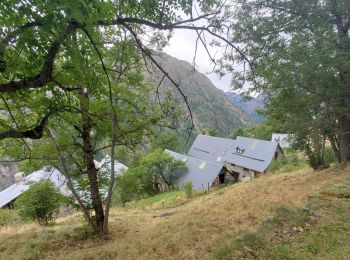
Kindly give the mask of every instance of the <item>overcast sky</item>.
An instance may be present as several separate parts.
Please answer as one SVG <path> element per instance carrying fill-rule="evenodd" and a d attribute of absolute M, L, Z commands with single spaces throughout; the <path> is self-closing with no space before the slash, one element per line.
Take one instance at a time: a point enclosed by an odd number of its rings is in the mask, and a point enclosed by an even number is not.
<path fill-rule="evenodd" d="M 181 60 L 185 60 L 192 64 L 193 64 L 193 59 L 195 52 L 195 45 L 197 36 L 195 31 L 185 30 L 175 30 L 174 34 L 170 40 L 170 45 L 163 50 L 168 54 Z M 204 47 L 198 41 L 198 46 L 196 58 L 196 65 L 199 67 L 195 68 L 200 72 L 206 75 L 213 83 L 216 87 L 225 91 L 229 91 L 230 78 L 231 77 L 227 76 L 221 79 L 214 73 L 210 73 L 213 68 L 213 64 L 211 64 L 210 60 L 206 51 Z M 208 47 L 211 53 L 211 55 L 215 55 L 215 49 Z"/>

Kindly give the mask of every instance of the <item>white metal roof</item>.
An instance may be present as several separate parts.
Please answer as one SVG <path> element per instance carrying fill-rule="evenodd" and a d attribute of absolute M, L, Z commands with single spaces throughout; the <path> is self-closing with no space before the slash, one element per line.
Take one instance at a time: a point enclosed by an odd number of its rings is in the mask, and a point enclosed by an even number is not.
<path fill-rule="evenodd" d="M 66 179 L 57 169 L 51 168 L 51 170 L 47 167 L 40 170 L 32 173 L 24 178 L 24 180 L 14 184 L 6 189 L 0 192 L 0 207 L 4 206 L 10 202 L 15 199 L 24 192 L 30 188 L 30 184 L 34 182 L 44 181 L 45 180 L 51 180 L 54 184 L 60 191 L 64 195 L 68 195 L 69 191 L 66 184 Z"/>
<path fill-rule="evenodd" d="M 65 176 L 58 170 L 50 167 L 46 167 L 41 170 L 33 172 L 33 173 L 25 177 L 23 181 L 16 183 L 4 190 L 0 192 L 0 208 L 4 206 L 15 199 L 23 193 L 30 188 L 31 183 L 40 181 L 49 180 L 53 182 L 63 195 L 67 196 L 71 194 L 70 190 L 68 189 Z M 108 155 L 99 163 L 95 161 L 95 167 L 98 167 L 100 171 L 107 173 L 110 169 L 111 163 L 111 159 Z M 116 175 L 120 174 L 128 169 L 128 167 L 116 161 L 115 162 L 115 173 Z M 90 194 L 84 195 L 82 190 L 80 194 L 84 197 L 89 197 Z M 103 189 L 101 189 L 102 195 L 107 192 Z"/>

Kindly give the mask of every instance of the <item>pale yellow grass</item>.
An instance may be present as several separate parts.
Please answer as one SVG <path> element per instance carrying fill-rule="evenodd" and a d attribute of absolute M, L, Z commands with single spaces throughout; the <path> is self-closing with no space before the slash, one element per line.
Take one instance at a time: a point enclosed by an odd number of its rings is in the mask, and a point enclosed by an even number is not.
<path fill-rule="evenodd" d="M 0 244 L 8 245 L 12 242 L 17 245 L 13 248 L 20 251 L 9 252 L 5 255 L 7 259 L 22 257 L 24 252 L 21 244 L 26 243 L 35 232 L 40 232 L 32 240 L 46 245 L 35 257 L 61 259 L 203 259 L 210 258 L 211 250 L 243 231 L 253 231 L 261 221 L 272 214 L 277 204 L 284 204 L 300 207 L 304 205 L 307 196 L 350 175 L 350 169 L 343 170 L 334 168 L 318 172 L 305 170 L 289 173 L 264 176 L 247 183 L 240 183 L 224 189 L 197 198 L 180 207 L 178 212 L 171 216 L 155 218 L 156 212 L 151 210 L 126 210 L 114 208 L 111 213 L 111 234 L 108 240 L 93 239 L 82 241 L 73 241 L 66 236 L 62 238 L 64 231 L 71 230 L 80 224 L 80 217 L 76 216 L 60 220 L 57 226 L 52 228 L 58 234 L 45 240 L 42 236 L 42 229 L 35 225 L 26 225 L 17 230 L 12 228 L 4 229 L 0 234 Z"/>

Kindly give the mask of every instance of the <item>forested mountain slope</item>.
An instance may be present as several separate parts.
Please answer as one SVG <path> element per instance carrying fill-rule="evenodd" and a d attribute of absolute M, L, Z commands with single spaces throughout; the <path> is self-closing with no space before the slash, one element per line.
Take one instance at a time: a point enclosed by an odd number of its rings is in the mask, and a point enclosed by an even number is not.
<path fill-rule="evenodd" d="M 161 64 L 164 69 L 179 85 L 179 86 L 187 98 L 194 117 L 195 126 L 197 131 L 202 133 L 206 129 L 215 128 L 219 130 L 221 136 L 226 136 L 231 133 L 234 129 L 243 126 L 250 125 L 253 121 L 249 115 L 230 101 L 223 91 L 216 88 L 210 80 L 204 75 L 195 70 L 191 64 L 185 61 L 182 61 L 163 53 L 161 56 L 155 56 L 156 60 Z M 177 100 L 181 101 L 181 106 L 185 109 L 184 103 L 179 91 L 174 86 L 169 79 L 165 78 L 160 86 L 159 90 L 163 94 L 170 90 L 171 90 Z M 148 67 L 148 77 L 149 75 L 158 82 L 162 79 L 163 75 L 158 69 L 154 68 Z"/>
<path fill-rule="evenodd" d="M 260 109 L 264 108 L 264 103 L 263 105 L 264 97 L 262 94 L 257 95 L 256 97 L 252 97 L 252 99 L 247 101 L 244 101 L 240 95 L 236 93 L 229 91 L 231 92 L 224 92 L 235 105 L 243 110 L 250 115 L 253 121 L 257 123 L 258 123 L 264 120 L 263 116 L 257 113 L 257 110 Z"/>

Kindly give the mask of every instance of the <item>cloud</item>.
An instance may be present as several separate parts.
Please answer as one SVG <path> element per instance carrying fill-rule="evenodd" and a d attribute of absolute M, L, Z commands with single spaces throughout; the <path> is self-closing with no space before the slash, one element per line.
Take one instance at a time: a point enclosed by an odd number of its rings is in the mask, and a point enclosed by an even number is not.
<path fill-rule="evenodd" d="M 195 53 L 195 47 L 196 43 L 197 35 L 195 31 L 187 30 L 176 30 L 171 38 L 168 46 L 163 50 L 168 54 L 177 58 L 181 60 L 184 60 L 192 64 Z M 228 75 L 220 79 L 218 75 L 212 72 L 214 65 L 211 61 L 205 49 L 200 41 L 198 41 L 198 46 L 196 56 L 196 69 L 207 76 L 217 88 L 227 91 L 231 89 L 229 87 L 230 83 L 230 76 Z M 213 57 L 218 50 L 213 47 L 208 46 L 209 51 Z M 207 39 L 208 45 L 211 39 Z"/>

